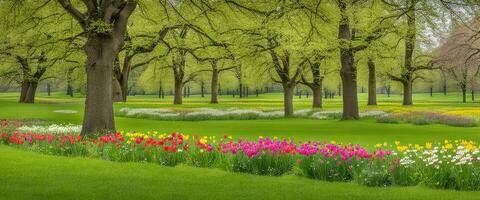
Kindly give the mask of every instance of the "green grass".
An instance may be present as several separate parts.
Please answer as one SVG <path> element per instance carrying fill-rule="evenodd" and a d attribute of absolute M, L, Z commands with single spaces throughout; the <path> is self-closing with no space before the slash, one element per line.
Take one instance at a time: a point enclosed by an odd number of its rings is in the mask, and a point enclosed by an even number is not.
<path fill-rule="evenodd" d="M 411 187 L 401 187 L 371 188 L 350 183 L 330 183 L 289 175 L 278 177 L 264 177 L 245 174 L 239 174 L 222 171 L 218 169 L 206 169 L 178 166 L 173 168 L 141 163 L 117 163 L 91 159 L 47 156 L 18 150 L 0 145 L 0 191 L 0 199 L 52 199 L 100 199 L 104 200 L 139 199 L 262 199 L 392 199 L 422 200 L 429 199 L 478 199 L 480 192 L 460 192 L 449 190 L 439 190 L 429 189 L 421 186 Z"/>
<path fill-rule="evenodd" d="M 312 180 L 291 175 L 279 177 L 266 177 L 226 172 L 216 169 L 203 169 L 181 166 L 171 168 L 151 164 L 133 163 L 116 163 L 92 159 L 56 157 L 27 152 L 0 145 L 0 199 L 320 199 L 324 198 L 333 199 L 479 199 L 480 192 L 461 192 L 446 190 L 435 190 L 422 187 L 403 187 L 371 188 L 357 185 L 353 183 L 330 183 Z M 373 120 L 348 121 L 300 119 L 200 121 L 164 121 L 116 117 L 117 130 L 130 131 L 146 131 L 157 130 L 167 133 L 178 131 L 186 134 L 215 135 L 219 137 L 226 134 L 241 138 L 255 139 L 259 136 L 276 136 L 280 138 L 293 138 L 297 140 L 334 140 L 339 142 L 372 145 L 386 141 L 390 144 L 397 140 L 405 144 L 460 139 L 480 141 L 480 127 L 464 128 L 436 125 L 387 124 L 377 123 Z M 81 124 L 84 98 L 80 97 L 71 98 L 59 93 L 55 93 L 49 97 L 43 94 L 38 95 L 37 104 L 29 105 L 16 103 L 19 94 L 11 93 L 0 94 L 0 119 L 38 118 L 47 120 L 53 123 L 66 123 Z M 282 109 L 281 94 L 269 94 L 243 99 L 221 96 L 219 105 L 208 104 L 208 98 L 195 97 L 187 98 L 184 105 L 171 105 L 171 99 L 160 100 L 151 96 L 141 96 L 129 97 L 129 103 L 115 103 L 115 110 L 125 107 L 191 109 L 205 107 L 222 109 L 231 108 L 274 110 Z M 445 112 L 450 111 L 460 111 L 479 112 L 480 103 L 476 102 L 463 104 L 459 102 L 459 94 L 451 94 L 444 96 L 436 93 L 433 98 L 426 94 L 415 94 L 414 106 L 401 106 L 401 98 L 398 94 L 391 97 L 379 95 L 379 106 L 366 106 L 365 94 L 360 94 L 360 109 L 385 110 L 391 112 L 408 111 L 412 110 Z M 325 109 L 341 109 L 341 98 L 325 100 Z M 309 108 L 311 99 L 295 99 L 295 109 Z M 55 113 L 54 110 L 77 110 L 76 114 Z"/>

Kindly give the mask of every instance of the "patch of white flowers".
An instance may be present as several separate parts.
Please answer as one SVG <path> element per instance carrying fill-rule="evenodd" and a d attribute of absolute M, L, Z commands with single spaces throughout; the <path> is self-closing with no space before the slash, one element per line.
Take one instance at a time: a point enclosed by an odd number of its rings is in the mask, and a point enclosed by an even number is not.
<path fill-rule="evenodd" d="M 304 117 L 308 117 L 312 112 L 310 109 L 301 109 L 303 110 L 298 110 L 294 112 L 294 116 Z"/>
<path fill-rule="evenodd" d="M 315 112 L 309 116 L 312 118 L 321 119 L 329 119 L 336 118 L 333 116 L 338 116 L 342 115 L 342 111 L 338 110 L 328 110 L 324 111 Z"/>
<path fill-rule="evenodd" d="M 474 160 L 473 155 L 475 155 L 474 153 L 470 153 L 466 148 L 462 146 L 458 146 L 455 157 L 454 155 L 452 161 L 456 165 L 463 165 L 467 164 L 468 165 L 472 165 L 472 163 Z"/>
<path fill-rule="evenodd" d="M 202 120 L 217 119 L 215 120 L 224 119 L 275 119 L 284 117 L 284 111 L 267 111 L 244 109 L 238 109 L 234 108 L 223 110 L 218 109 L 204 108 L 186 111 L 178 111 L 171 109 L 158 109 L 136 108 L 121 108 L 118 114 L 121 116 L 139 118 L 149 118 L 167 120 Z M 334 110 L 320 111 L 316 112 L 309 109 L 304 109 L 302 110 L 298 110 L 294 112 L 294 116 L 297 117 L 321 119 L 335 119 L 342 115 L 340 110 Z M 384 116 L 388 114 L 383 111 L 367 111 L 359 114 L 364 117 L 379 116 Z"/>
<path fill-rule="evenodd" d="M 435 167 L 433 168 L 439 169 L 441 165 L 445 164 L 450 165 L 472 165 L 480 155 L 480 151 L 477 149 L 473 151 L 468 151 L 464 146 L 460 145 L 453 151 L 448 151 L 443 148 L 435 147 L 430 150 L 426 150 L 418 151 L 414 149 L 409 149 L 402 153 L 399 163 L 401 165 L 409 166 L 414 164 L 417 160 L 426 166 Z"/>
<path fill-rule="evenodd" d="M 58 124 L 50 124 L 52 125 L 44 126 L 37 125 L 27 126 L 22 126 L 17 129 L 18 131 L 25 132 L 45 133 L 56 133 L 60 134 L 77 133 L 81 132 L 81 130 L 82 126 L 80 125 L 66 124 L 68 125 Z"/>
<path fill-rule="evenodd" d="M 388 116 L 388 113 L 384 111 L 378 110 L 366 110 L 368 111 L 361 112 L 359 113 L 360 117 L 383 117 Z"/>
<path fill-rule="evenodd" d="M 159 109 L 131 108 L 123 108 L 118 112 L 122 116 L 128 117 L 145 118 L 149 118 L 171 120 L 197 120 L 220 119 L 261 119 L 280 118 L 284 116 L 283 111 L 270 111 L 250 110 L 232 109 L 224 110 L 205 108 L 194 110 L 192 111 L 180 112 L 170 109 Z"/>
<path fill-rule="evenodd" d="M 75 114 L 79 112 L 75 110 L 55 110 L 52 112 L 58 113 L 73 114 Z"/>

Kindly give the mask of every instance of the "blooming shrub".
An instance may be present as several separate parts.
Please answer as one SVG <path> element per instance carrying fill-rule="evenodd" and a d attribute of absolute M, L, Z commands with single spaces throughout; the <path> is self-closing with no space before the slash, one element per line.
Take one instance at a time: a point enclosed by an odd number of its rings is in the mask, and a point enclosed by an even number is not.
<path fill-rule="evenodd" d="M 0 143 L 52 155 L 92 157 L 106 160 L 122 162 L 149 162 L 167 166 L 174 166 L 180 164 L 185 164 L 197 167 L 218 167 L 231 171 L 261 175 L 276 176 L 290 173 L 298 168 L 302 175 L 310 178 L 328 181 L 352 181 L 369 186 L 383 186 L 396 185 L 407 186 L 421 184 L 436 188 L 463 190 L 480 190 L 480 150 L 476 142 L 463 140 L 457 141 L 444 141 L 440 143 L 412 144 L 404 145 L 397 141 L 392 149 L 386 150 L 387 143 L 374 145 L 373 151 L 366 149 L 358 145 L 329 143 L 316 141 L 296 142 L 289 140 L 263 138 L 253 141 L 239 139 L 235 140 L 229 135 L 218 139 L 214 136 L 192 137 L 180 133 L 162 134 L 157 132 L 137 133 L 110 133 L 88 138 L 72 134 L 58 133 L 40 133 L 5 130 L 0 133 Z"/>

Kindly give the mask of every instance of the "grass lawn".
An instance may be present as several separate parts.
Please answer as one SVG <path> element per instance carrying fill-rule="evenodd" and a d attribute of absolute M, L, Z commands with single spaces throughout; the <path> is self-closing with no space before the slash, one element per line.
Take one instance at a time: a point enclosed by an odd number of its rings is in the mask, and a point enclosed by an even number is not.
<path fill-rule="evenodd" d="M 27 152 L 0 145 L 0 199 L 321 199 L 325 198 L 332 199 L 480 199 L 480 192 L 460 192 L 449 190 L 433 190 L 421 186 L 407 187 L 370 188 L 351 183 L 331 183 L 306 179 L 292 175 L 277 177 L 265 177 L 227 172 L 217 169 L 202 169 L 185 166 L 165 167 L 151 164 L 107 162 L 93 159 L 56 157 Z M 300 119 L 256 120 L 187 121 L 164 121 L 115 117 L 118 130 L 133 131 L 146 131 L 157 130 L 167 133 L 178 131 L 186 134 L 215 135 L 219 137 L 226 133 L 235 137 L 252 139 L 261 136 L 292 138 L 296 140 L 321 140 L 372 145 L 385 142 L 392 143 L 397 140 L 405 144 L 460 139 L 480 141 L 480 127 L 464 128 L 436 125 L 387 124 L 377 123 L 373 120 L 348 121 Z M 45 119 L 53 123 L 66 123 L 81 124 L 84 98 L 80 97 L 72 98 L 56 93 L 49 97 L 42 94 L 38 95 L 37 104 L 23 105 L 16 103 L 19 94 L 11 93 L 0 94 L 0 119 L 36 118 Z M 151 96 L 141 96 L 129 97 L 129 103 L 115 103 L 115 110 L 125 107 L 190 109 L 203 107 L 277 110 L 282 109 L 281 94 L 269 94 L 241 99 L 224 96 L 220 98 L 221 103 L 216 105 L 208 104 L 208 98 L 195 97 L 187 98 L 184 105 L 173 106 L 170 99 L 160 100 Z M 414 106 L 400 106 L 401 97 L 397 95 L 390 97 L 379 95 L 379 106 L 366 107 L 366 94 L 360 94 L 360 109 L 384 110 L 394 112 L 414 110 L 447 112 L 452 111 L 467 112 L 474 117 L 480 114 L 480 103 L 459 103 L 460 95 L 451 93 L 446 96 L 435 94 L 432 98 L 427 94 L 414 94 Z M 325 100 L 325 109 L 341 109 L 341 98 Z M 310 108 L 310 99 L 303 98 L 295 101 L 295 109 Z M 77 110 L 76 114 L 58 113 L 54 110 Z"/>

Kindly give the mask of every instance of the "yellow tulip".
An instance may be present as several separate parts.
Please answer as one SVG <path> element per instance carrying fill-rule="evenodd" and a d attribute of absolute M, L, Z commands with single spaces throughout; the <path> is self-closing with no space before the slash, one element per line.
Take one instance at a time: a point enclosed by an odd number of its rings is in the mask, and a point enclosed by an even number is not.
<path fill-rule="evenodd" d="M 469 151 L 474 151 L 475 150 L 475 146 L 471 144 L 468 144 L 464 147 Z"/>
<path fill-rule="evenodd" d="M 444 146 L 446 150 L 447 149 L 448 150 L 453 149 L 453 145 L 450 143 L 449 143 Z"/>
<path fill-rule="evenodd" d="M 409 147 L 406 146 L 397 146 L 397 150 L 400 152 L 406 151 L 405 150 Z"/>
<path fill-rule="evenodd" d="M 425 145 L 425 148 L 428 149 L 432 149 L 432 145 L 433 147 L 432 143 L 428 143 L 428 141 Z"/>

